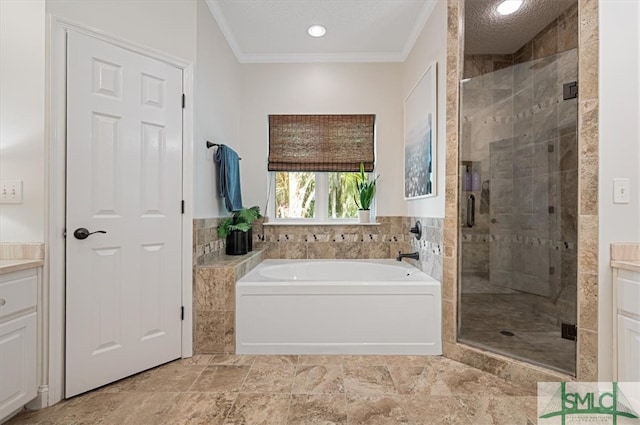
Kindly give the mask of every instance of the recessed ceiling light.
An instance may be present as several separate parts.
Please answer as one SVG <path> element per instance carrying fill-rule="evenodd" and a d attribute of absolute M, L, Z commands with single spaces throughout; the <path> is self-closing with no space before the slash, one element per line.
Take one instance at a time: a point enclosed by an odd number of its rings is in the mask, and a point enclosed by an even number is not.
<path fill-rule="evenodd" d="M 504 15 L 508 15 L 513 13 L 517 11 L 521 6 L 524 0 L 506 0 L 499 4 L 496 10 L 499 14 Z"/>
<path fill-rule="evenodd" d="M 308 28 L 308 34 L 313 37 L 321 37 L 325 35 L 326 33 L 326 29 L 324 26 L 320 25 L 313 25 Z"/>

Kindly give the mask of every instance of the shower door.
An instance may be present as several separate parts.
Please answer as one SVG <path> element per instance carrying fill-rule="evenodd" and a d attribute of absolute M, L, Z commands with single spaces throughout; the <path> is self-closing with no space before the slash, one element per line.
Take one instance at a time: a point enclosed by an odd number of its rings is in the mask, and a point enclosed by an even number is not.
<path fill-rule="evenodd" d="M 559 54 L 519 64 L 461 81 L 459 235 L 460 259 L 458 340 L 464 343 L 575 375 L 575 340 L 571 339 L 576 321 L 578 160 L 577 137 L 577 86 L 577 50 L 573 49 Z"/>

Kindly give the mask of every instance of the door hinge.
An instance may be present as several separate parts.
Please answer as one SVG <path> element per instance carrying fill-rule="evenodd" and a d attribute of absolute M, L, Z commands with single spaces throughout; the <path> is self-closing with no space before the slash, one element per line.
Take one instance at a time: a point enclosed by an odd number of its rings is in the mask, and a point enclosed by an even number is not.
<path fill-rule="evenodd" d="M 578 83 L 574 81 L 575 82 L 565 83 L 563 86 L 563 100 L 567 100 L 575 98 L 577 98 L 578 94 Z"/>
<path fill-rule="evenodd" d="M 184 318 L 184 306 L 182 306 L 181 309 L 181 319 L 183 322 Z"/>
<path fill-rule="evenodd" d="M 185 94 L 182 94 L 182 108 L 184 109 L 186 105 L 186 98 Z"/>
<path fill-rule="evenodd" d="M 184 214 L 185 212 L 185 202 L 183 199 L 181 202 L 181 213 Z"/>
<path fill-rule="evenodd" d="M 561 338 L 576 341 L 577 339 L 577 326 L 574 324 L 561 323 Z"/>

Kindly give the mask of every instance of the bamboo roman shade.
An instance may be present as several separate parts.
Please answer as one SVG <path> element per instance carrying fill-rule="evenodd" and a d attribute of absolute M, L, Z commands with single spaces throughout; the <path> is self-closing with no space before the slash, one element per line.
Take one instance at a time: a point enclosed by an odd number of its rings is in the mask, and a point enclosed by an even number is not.
<path fill-rule="evenodd" d="M 374 149 L 374 135 L 375 115 L 269 115 L 269 148 L 268 171 L 331 171 L 354 172 L 359 171 L 361 161 L 367 172 L 373 171 L 375 158 Z"/>

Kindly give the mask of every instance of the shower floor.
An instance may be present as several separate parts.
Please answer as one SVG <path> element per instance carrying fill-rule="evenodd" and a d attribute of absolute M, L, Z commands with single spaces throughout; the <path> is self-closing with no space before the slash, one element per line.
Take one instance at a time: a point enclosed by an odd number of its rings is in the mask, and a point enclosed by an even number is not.
<path fill-rule="evenodd" d="M 467 287 L 463 284 L 463 291 L 461 297 L 459 341 L 474 346 L 537 364 L 574 375 L 576 359 L 576 342 L 561 338 L 561 327 L 559 321 L 539 313 L 535 310 L 530 295 L 516 292 L 506 293 L 490 293 L 491 285 L 487 282 L 483 285 L 476 280 L 472 287 L 474 292 L 463 292 Z M 501 331 L 511 332 L 513 336 L 503 335 Z"/>

